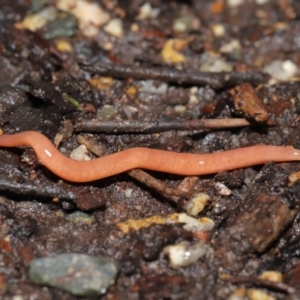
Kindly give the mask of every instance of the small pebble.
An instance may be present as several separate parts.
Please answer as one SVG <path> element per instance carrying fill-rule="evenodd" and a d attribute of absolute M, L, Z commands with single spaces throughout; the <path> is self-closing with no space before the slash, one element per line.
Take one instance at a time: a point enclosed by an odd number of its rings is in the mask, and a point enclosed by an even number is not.
<path fill-rule="evenodd" d="M 55 43 L 56 49 L 61 52 L 71 53 L 73 50 L 72 46 L 68 41 L 64 40 L 59 39 L 61 40 L 56 40 Z"/>
<path fill-rule="evenodd" d="M 231 53 L 235 51 L 240 51 L 242 47 L 239 41 L 240 40 L 234 39 L 232 40 L 228 43 L 225 44 L 220 47 L 219 51 L 222 53 Z"/>
<path fill-rule="evenodd" d="M 181 33 L 188 32 L 192 27 L 192 21 L 193 21 L 192 17 L 188 16 L 184 17 L 181 17 L 175 20 L 174 24 L 173 25 L 173 30 L 176 32 Z"/>
<path fill-rule="evenodd" d="M 287 80 L 292 77 L 296 75 L 298 69 L 297 65 L 290 60 L 284 60 L 286 61 L 278 60 L 274 60 L 269 64 L 264 67 L 263 71 L 268 74 L 276 80 L 283 81 Z"/>
<path fill-rule="evenodd" d="M 71 152 L 70 157 L 71 158 L 74 160 L 81 161 L 87 161 L 91 160 L 91 159 L 88 155 L 87 147 L 84 145 L 80 145 L 80 146 L 76 148 Z"/>
<path fill-rule="evenodd" d="M 256 2 L 258 5 L 262 5 L 267 3 L 268 2 L 270 1 L 268 0 L 256 0 Z"/>
<path fill-rule="evenodd" d="M 95 218 L 92 216 L 86 213 L 84 213 L 80 211 L 76 211 L 76 212 L 70 214 L 66 216 L 66 218 L 69 222 L 70 221 L 75 224 L 86 224 L 90 225 L 94 223 L 95 223 Z"/>
<path fill-rule="evenodd" d="M 27 29 L 34 32 L 38 30 L 44 26 L 47 22 L 55 20 L 57 16 L 57 12 L 56 8 L 52 7 L 47 7 L 38 12 L 38 13 L 26 16 L 22 22 L 15 23 L 15 27 L 18 29 Z"/>
<path fill-rule="evenodd" d="M 125 196 L 126 198 L 130 198 L 132 196 L 133 190 L 134 189 L 126 189 L 125 192 Z"/>
<path fill-rule="evenodd" d="M 77 27 L 77 23 L 76 19 L 72 14 L 66 13 L 65 12 L 60 14 L 59 13 L 59 17 L 52 21 L 50 25 L 48 25 L 47 31 L 43 33 L 43 37 L 47 39 L 52 39 L 62 37 L 69 37 L 74 35 L 76 31 Z"/>
<path fill-rule="evenodd" d="M 144 19 L 151 18 L 155 18 L 159 15 L 160 11 L 160 9 L 158 8 L 152 8 L 151 4 L 148 2 L 146 2 L 140 7 L 139 12 L 138 19 L 142 20 Z"/>
<path fill-rule="evenodd" d="M 104 105 L 103 107 L 98 110 L 97 111 L 97 118 L 101 120 L 107 120 L 112 117 L 116 115 L 117 111 L 113 106 L 109 105 Z"/>
<path fill-rule="evenodd" d="M 205 245 L 201 243 L 193 244 L 193 245 L 188 242 L 185 241 L 174 245 L 170 245 L 164 248 L 164 253 L 168 256 L 171 267 L 175 269 L 187 266 L 195 262 L 201 257 L 207 253 L 208 247 Z"/>
<path fill-rule="evenodd" d="M 210 199 L 208 194 L 203 193 L 198 193 L 192 197 L 188 202 L 186 206 L 186 209 L 189 215 L 195 216 L 199 214 L 204 208 L 208 200 Z"/>
<path fill-rule="evenodd" d="M 186 62 L 186 57 L 178 51 L 179 48 L 183 48 L 183 46 L 186 42 L 187 41 L 176 39 L 170 39 L 166 41 L 161 51 L 161 55 L 163 59 L 164 62 L 169 63 L 174 63 L 174 64 L 178 63 L 182 63 Z"/>
<path fill-rule="evenodd" d="M 97 3 L 84 0 L 57 0 L 56 7 L 61 10 L 66 11 L 74 15 L 77 19 L 79 23 L 79 27 L 85 36 L 91 37 L 95 36 L 98 32 L 100 27 L 102 26 L 110 20 L 110 15 L 100 7 Z"/>
<path fill-rule="evenodd" d="M 283 281 L 283 277 L 282 273 L 281 273 L 277 271 L 266 271 L 262 273 L 259 278 L 263 280 L 267 280 L 275 282 L 281 282 Z"/>
<path fill-rule="evenodd" d="M 215 185 L 215 187 L 219 194 L 224 196 L 228 196 L 232 194 L 232 191 L 222 183 L 220 182 L 216 182 Z"/>
<path fill-rule="evenodd" d="M 16 295 L 12 297 L 12 300 L 24 300 L 23 296 L 19 295 Z"/>
<path fill-rule="evenodd" d="M 212 29 L 214 36 L 219 37 L 224 36 L 226 32 L 225 28 L 223 24 L 216 24 L 212 25 L 211 29 Z"/>
<path fill-rule="evenodd" d="M 227 0 L 227 3 L 229 7 L 236 7 L 242 5 L 244 2 L 244 0 Z"/>
<path fill-rule="evenodd" d="M 228 300 L 244 300 L 246 295 L 246 289 L 242 287 L 241 288 L 237 288 L 229 297 Z"/>
<path fill-rule="evenodd" d="M 200 71 L 205 72 L 230 72 L 233 70 L 233 66 L 222 58 L 212 54 L 207 54 L 209 55 L 204 55 L 203 59 L 205 61 L 200 68 Z"/>
<path fill-rule="evenodd" d="M 275 300 L 275 298 L 269 294 L 262 290 L 253 288 L 248 290 L 247 291 L 247 296 L 248 296 L 250 300 Z"/>
<path fill-rule="evenodd" d="M 109 23 L 104 27 L 104 31 L 105 31 L 109 34 L 115 37 L 119 38 L 123 36 L 123 27 L 122 20 L 118 18 L 116 18 L 109 21 Z"/>
<path fill-rule="evenodd" d="M 180 113 L 182 113 L 186 111 L 186 107 L 183 105 L 176 105 L 174 108 L 175 112 Z"/>
<path fill-rule="evenodd" d="M 110 285 L 114 283 L 115 278 L 118 272 L 118 267 L 116 263 L 109 261 L 101 256 L 93 257 L 83 254 L 67 253 L 65 254 L 61 254 L 55 257 L 48 257 L 35 259 L 30 262 L 29 273 L 30 280 L 36 284 L 41 285 L 46 285 L 58 288 L 68 292 L 74 295 L 88 297 L 97 297 L 105 293 Z"/>

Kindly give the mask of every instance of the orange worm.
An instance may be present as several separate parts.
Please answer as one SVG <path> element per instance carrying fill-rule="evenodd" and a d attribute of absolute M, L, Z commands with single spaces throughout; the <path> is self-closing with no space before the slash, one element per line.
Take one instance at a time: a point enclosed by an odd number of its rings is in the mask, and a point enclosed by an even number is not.
<path fill-rule="evenodd" d="M 0 135 L 0 147 L 29 146 L 33 148 L 41 164 L 58 176 L 66 180 L 76 182 L 87 182 L 97 180 L 124 172 L 130 170 L 139 168 L 181 175 L 192 176 L 217 173 L 221 171 L 231 170 L 271 162 L 300 161 L 300 150 L 295 149 L 288 147 L 260 145 L 253 146 L 209 154 L 198 154 L 178 153 L 166 151 L 144 148 L 134 148 L 106 156 L 90 161 L 76 161 L 69 158 L 60 153 L 45 136 L 40 133 L 32 131 L 25 132 L 12 135 L 6 134 Z"/>

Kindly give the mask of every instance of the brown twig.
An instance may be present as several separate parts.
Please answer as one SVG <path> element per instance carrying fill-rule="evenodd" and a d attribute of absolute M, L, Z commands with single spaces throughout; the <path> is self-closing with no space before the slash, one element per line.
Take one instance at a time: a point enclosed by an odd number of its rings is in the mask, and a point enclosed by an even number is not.
<path fill-rule="evenodd" d="M 86 70 L 102 75 L 120 78 L 129 78 L 129 77 L 140 80 L 153 79 L 168 82 L 175 82 L 179 84 L 198 85 L 203 86 L 208 85 L 215 89 L 221 89 L 227 86 L 232 86 L 246 82 L 257 84 L 263 83 L 267 80 L 268 76 L 264 74 L 256 72 L 241 73 L 237 72 L 228 73 L 222 72 L 202 72 L 194 70 L 179 70 L 166 67 L 144 67 L 132 65 L 131 66 L 121 65 L 116 65 L 102 62 L 92 66 L 89 65 L 82 67 Z"/>
<path fill-rule="evenodd" d="M 147 186 L 163 194 L 170 196 L 171 197 L 166 197 L 170 200 L 176 203 L 178 202 L 178 201 L 181 197 L 190 198 L 192 194 L 190 191 L 183 191 L 179 189 L 174 188 L 170 188 L 168 185 L 161 181 L 153 177 L 140 169 L 135 169 L 128 172 L 127 173 L 133 178 L 137 180 Z"/>
<path fill-rule="evenodd" d="M 175 130 L 190 130 L 213 129 L 231 128 L 238 127 L 248 126 L 251 124 L 245 119 L 212 119 L 190 120 L 185 121 L 181 120 L 167 121 L 131 121 L 129 122 L 112 120 L 104 121 L 96 119 L 88 120 L 90 119 L 83 119 L 79 118 L 74 125 L 75 131 L 80 132 L 96 132 L 119 133 L 130 133 L 134 132 L 145 133 L 149 133 L 166 131 Z"/>

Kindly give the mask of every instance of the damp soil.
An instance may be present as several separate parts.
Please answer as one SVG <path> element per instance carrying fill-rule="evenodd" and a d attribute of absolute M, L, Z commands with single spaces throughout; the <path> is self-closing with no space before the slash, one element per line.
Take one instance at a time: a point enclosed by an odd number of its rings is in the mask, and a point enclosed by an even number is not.
<path fill-rule="evenodd" d="M 109 16 L 105 24 L 82 23 L 81 16 L 70 10 L 62 10 L 63 1 L 0 0 L 0 119 L 2 132 L 11 134 L 31 130 L 42 132 L 67 156 L 81 144 L 86 145 L 90 159 L 135 147 L 146 147 L 177 152 L 208 153 L 259 144 L 284 145 L 300 148 L 300 84 L 299 79 L 300 51 L 300 1 L 263 0 L 164 1 L 92 0 Z M 53 287 L 39 286 L 30 281 L 28 271 L 32 259 L 54 256 L 64 253 L 78 253 L 104 257 L 118 263 L 120 270 L 114 282 L 99 299 L 259 299 L 264 295 L 270 299 L 298 299 L 300 295 L 300 232 L 300 185 L 287 179 L 290 174 L 299 170 L 300 163 L 273 163 L 193 178 L 156 172 L 138 173 L 124 173 L 94 182 L 78 184 L 62 180 L 40 165 L 32 149 L 21 147 L 0 150 L 0 299 L 60 299 L 65 300 L 86 299 Z M 195 218 L 207 217 L 215 223 L 213 229 L 197 232 L 188 230 L 178 223 L 157 223 L 155 218 L 186 212 L 186 203 L 195 191 L 209 195 L 209 201 Z M 209 249 L 205 256 L 185 266 L 174 268 L 164 250 L 166 246 L 175 245 L 182 242 L 206 245 Z M 130 220 L 141 220 L 155 216 L 151 224 L 138 229 L 121 230 L 120 223 Z M 244 119 L 242 125 L 228 128 L 224 125 L 207 126 L 200 120 Z M 30 17 L 50 8 L 56 12 L 53 18 L 40 17 L 44 23 L 38 27 Z M 263 279 L 268 270 L 283 279 L 275 281 Z M 76 220 L 69 217 L 79 210 L 87 217 Z"/>

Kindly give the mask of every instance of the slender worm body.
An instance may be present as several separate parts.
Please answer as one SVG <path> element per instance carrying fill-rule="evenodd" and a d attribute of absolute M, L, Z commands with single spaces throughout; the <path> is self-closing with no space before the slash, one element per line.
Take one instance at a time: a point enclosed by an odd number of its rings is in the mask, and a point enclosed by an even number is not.
<path fill-rule="evenodd" d="M 69 158 L 60 153 L 45 136 L 40 133 L 32 131 L 28 131 L 22 133 L 11 135 L 6 134 L 0 135 L 0 147 L 29 146 L 33 148 L 41 164 L 58 176 L 69 181 L 78 182 L 87 182 L 100 179 L 138 168 L 151 170 L 175 174 L 191 176 L 216 173 L 222 171 L 230 170 L 271 162 L 300 161 L 300 150 L 286 147 L 276 146 L 259 145 L 209 154 L 198 154 L 178 153 L 166 151 L 144 148 L 134 148 L 113 154 L 90 161 L 76 161 Z"/>

